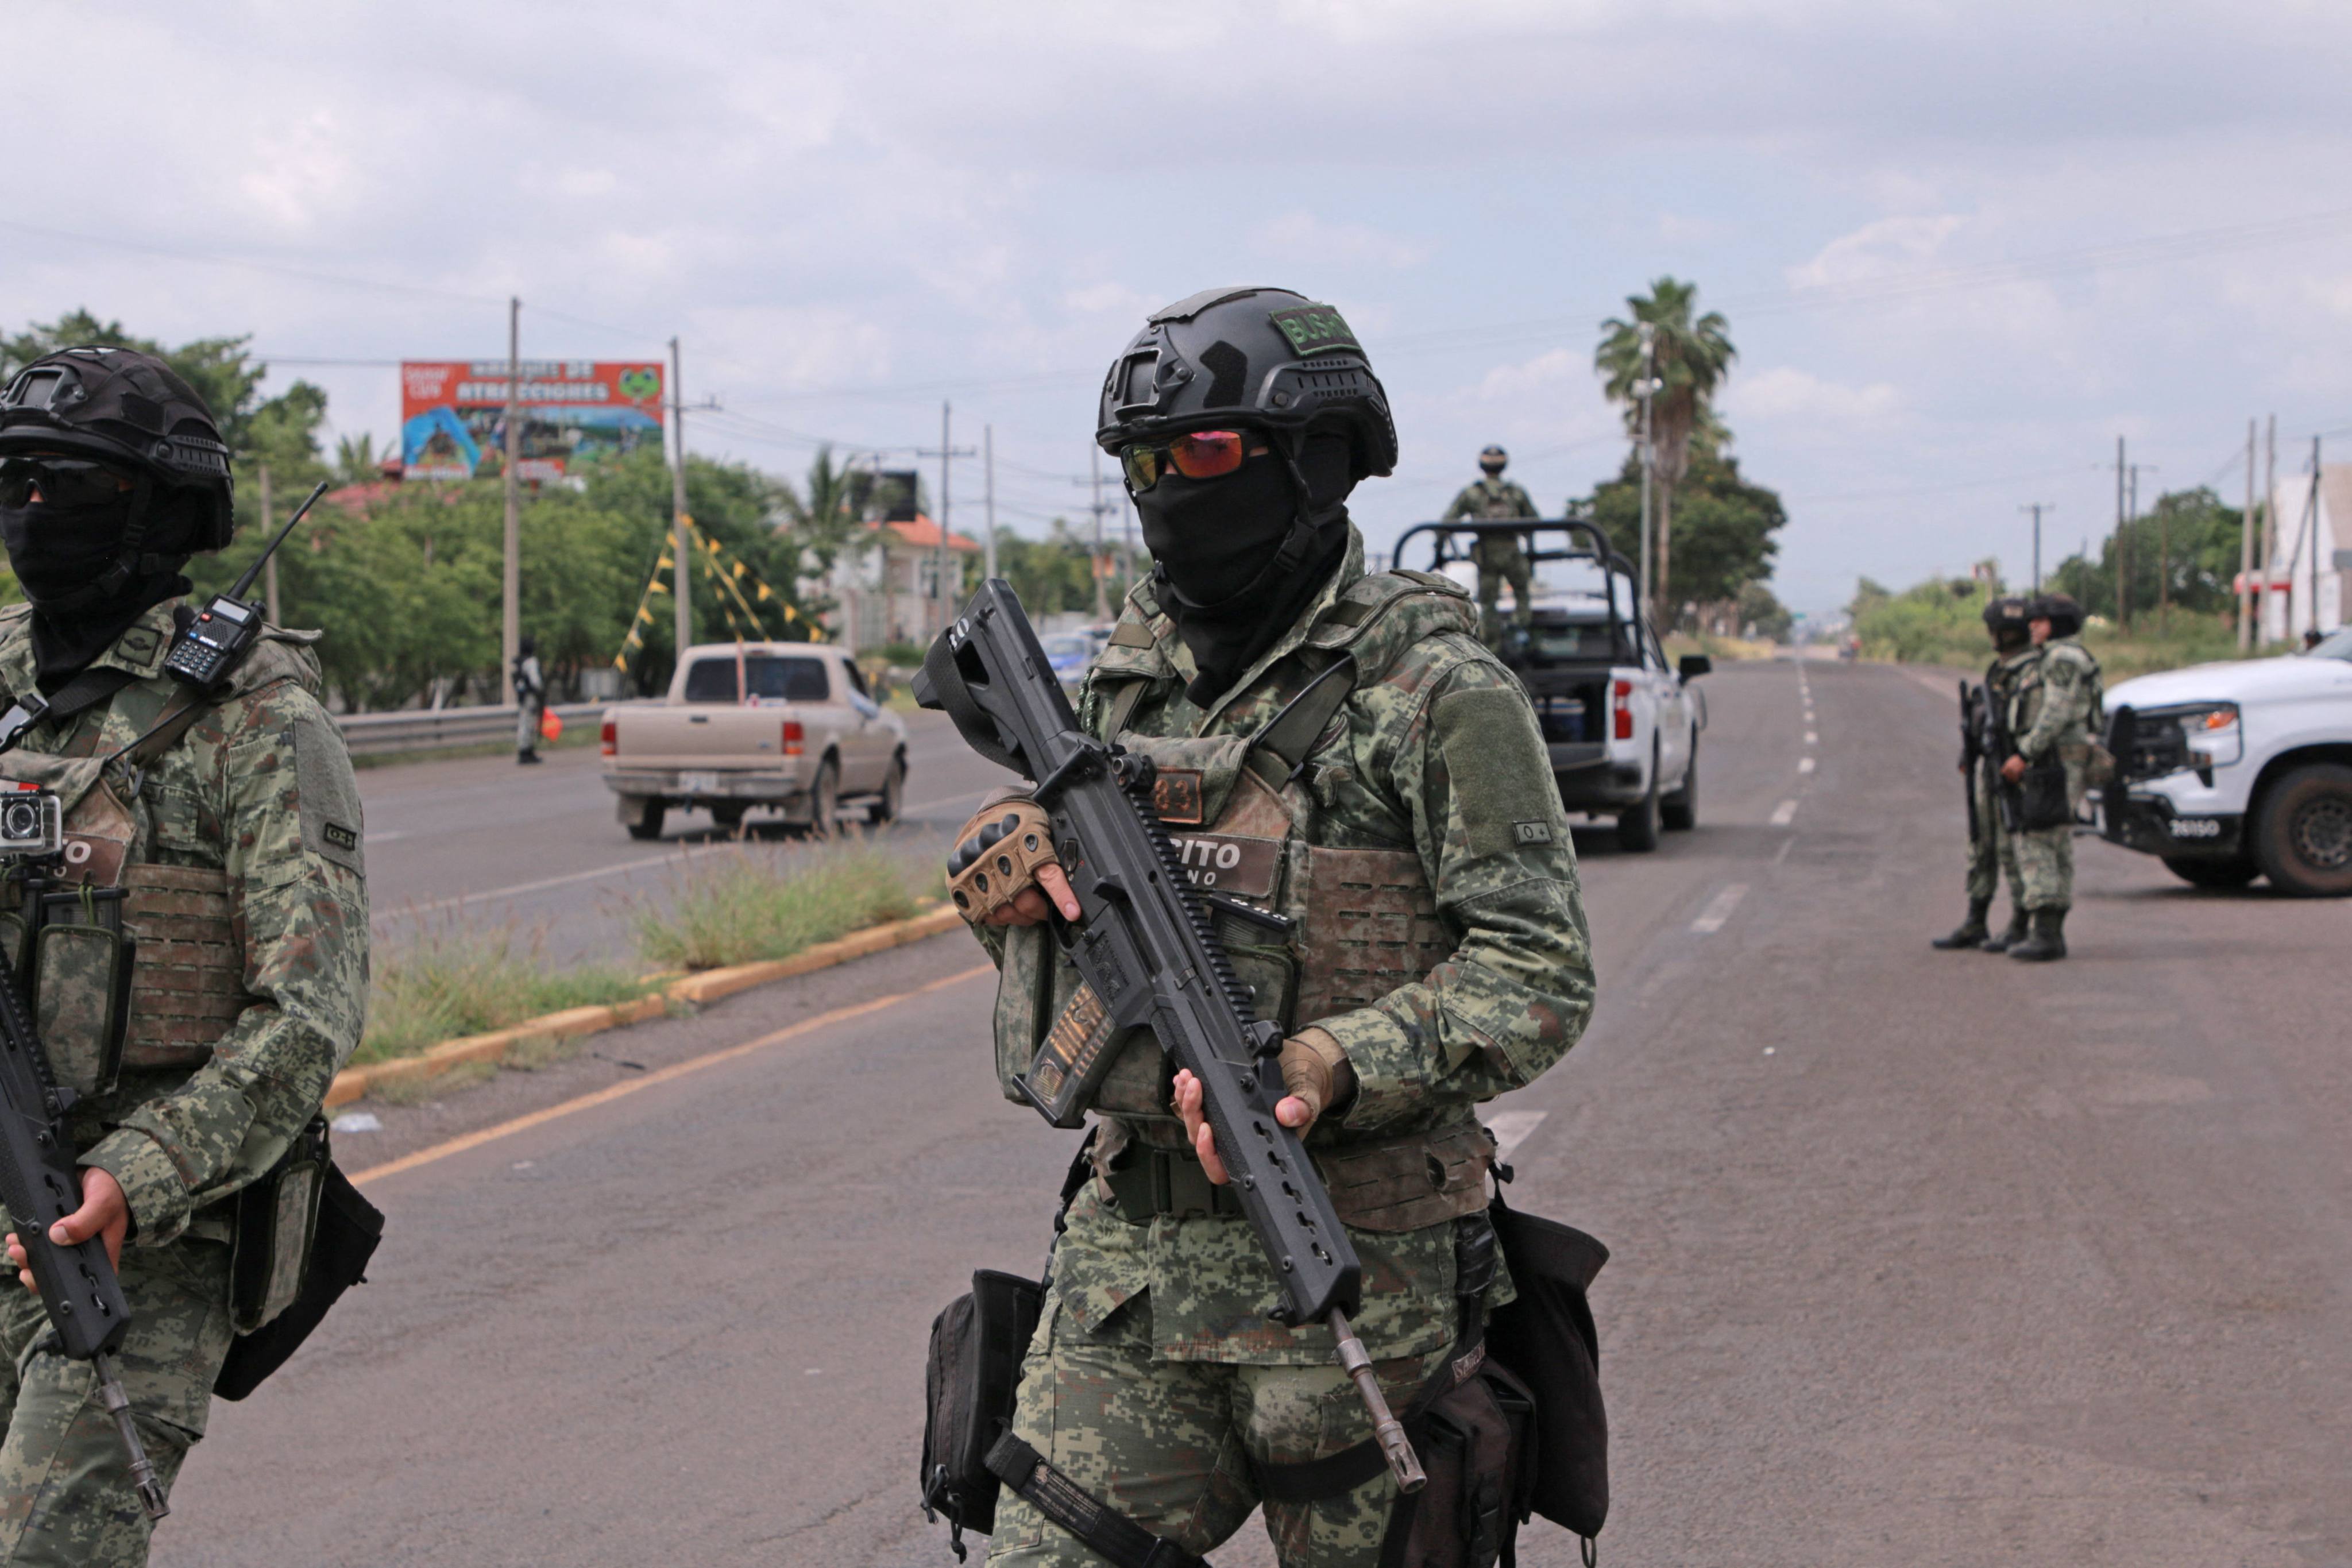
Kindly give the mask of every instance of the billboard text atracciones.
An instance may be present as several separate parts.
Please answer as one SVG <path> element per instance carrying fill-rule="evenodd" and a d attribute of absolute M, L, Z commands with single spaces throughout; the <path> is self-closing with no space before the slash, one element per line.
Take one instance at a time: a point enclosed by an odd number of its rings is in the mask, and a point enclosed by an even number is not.
<path fill-rule="evenodd" d="M 664 367 L 659 362 L 526 362 L 521 363 L 519 474 L 529 479 L 560 479 L 578 465 L 628 452 L 643 441 L 659 442 L 663 427 Z M 502 472 L 509 365 L 503 361 L 402 363 L 403 475 L 409 479 L 461 479 L 489 476 Z"/>

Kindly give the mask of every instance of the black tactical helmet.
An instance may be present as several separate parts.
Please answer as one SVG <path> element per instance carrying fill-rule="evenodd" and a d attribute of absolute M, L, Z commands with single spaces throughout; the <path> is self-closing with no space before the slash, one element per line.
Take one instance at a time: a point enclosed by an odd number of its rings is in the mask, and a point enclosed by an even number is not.
<path fill-rule="evenodd" d="M 1336 310 L 1287 289 L 1245 287 L 1208 289 L 1155 312 L 1110 368 L 1100 394 L 1097 440 L 1113 455 L 1130 443 L 1195 430 L 1245 426 L 1282 437 L 1293 463 L 1308 429 L 1345 434 L 1351 447 L 1353 479 L 1392 472 L 1398 445 L 1385 394 L 1360 344 Z"/>
<path fill-rule="evenodd" d="M 1502 446 L 1490 444 L 1482 450 L 1479 458 L 1480 468 L 1491 474 L 1501 472 L 1507 463 L 1507 453 Z"/>
<path fill-rule="evenodd" d="M 137 507 L 125 539 L 131 563 L 155 518 L 157 491 L 191 491 L 197 499 L 195 525 L 188 544 L 195 551 L 215 551 L 228 544 L 234 527 L 228 449 L 208 408 L 186 382 L 157 357 L 133 349 L 79 347 L 48 354 L 23 369 L 0 394 L 0 458 L 38 452 L 60 453 L 120 466 L 137 481 Z"/>
<path fill-rule="evenodd" d="M 2062 637 L 2074 636 L 2081 630 L 2084 624 L 2084 612 L 2079 603 L 2070 595 L 2063 593 L 2051 593 L 2034 600 L 2029 611 L 2029 619 L 2047 619 L 2051 624 L 2053 637 Z"/>
<path fill-rule="evenodd" d="M 2013 639 L 2021 643 L 2029 637 L 2030 605 L 2022 596 L 2003 595 L 1990 599 L 1981 614 L 1984 623 L 1998 643 Z"/>

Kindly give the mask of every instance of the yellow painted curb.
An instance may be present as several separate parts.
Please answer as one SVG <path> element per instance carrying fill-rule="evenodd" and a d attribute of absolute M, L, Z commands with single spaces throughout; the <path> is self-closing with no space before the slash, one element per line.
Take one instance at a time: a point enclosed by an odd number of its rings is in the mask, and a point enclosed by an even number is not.
<path fill-rule="evenodd" d="M 498 1064 L 521 1041 L 575 1038 L 664 1016 L 674 1004 L 699 1006 L 760 985 L 816 971 L 955 929 L 963 922 L 952 907 L 943 906 L 924 914 L 860 931 L 788 957 L 700 972 L 670 982 L 663 991 L 623 1004 L 574 1008 L 537 1017 L 497 1031 L 440 1042 L 420 1054 L 345 1069 L 336 1075 L 323 1102 L 331 1109 L 361 1098 L 379 1085 L 435 1078 L 467 1061 Z"/>

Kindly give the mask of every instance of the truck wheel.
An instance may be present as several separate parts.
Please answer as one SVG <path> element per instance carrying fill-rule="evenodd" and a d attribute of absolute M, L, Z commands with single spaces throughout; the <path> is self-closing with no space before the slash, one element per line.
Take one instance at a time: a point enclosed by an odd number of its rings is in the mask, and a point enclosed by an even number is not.
<path fill-rule="evenodd" d="M 1659 800 L 1659 814 L 1662 826 L 1667 830 L 1688 831 L 1695 827 L 1697 799 L 1697 749 L 1695 736 L 1682 787 Z"/>
<path fill-rule="evenodd" d="M 2352 896 L 2352 767 L 2333 763 L 2312 763 L 2294 769 L 2268 788 L 2258 810 L 2251 841 L 2254 858 L 2275 889 L 2298 897 Z"/>
<path fill-rule="evenodd" d="M 661 837 L 666 816 L 667 804 L 659 798 L 649 798 L 638 803 L 635 815 L 624 816 L 624 822 L 630 837 L 636 840 L 656 840 Z"/>
<path fill-rule="evenodd" d="M 879 798 L 868 806 L 868 819 L 871 824 L 880 826 L 898 820 L 903 811 L 903 797 L 907 769 L 905 758 L 903 753 L 894 756 L 886 776 Z"/>
<path fill-rule="evenodd" d="M 839 804 L 837 765 L 829 756 L 820 765 L 809 790 L 810 819 L 806 831 L 810 837 L 830 840 L 837 831 L 836 820 Z"/>
<path fill-rule="evenodd" d="M 1654 747 L 1649 784 L 1643 799 L 1638 806 L 1622 812 L 1617 818 L 1616 836 L 1620 847 L 1627 852 L 1644 853 L 1654 851 L 1659 845 L 1659 795 L 1657 784 L 1657 754 Z"/>
<path fill-rule="evenodd" d="M 2227 858 L 2165 858 L 2162 862 L 2173 874 L 2193 886 L 2213 889 L 2236 889 L 2244 887 L 2262 872 L 2260 867 L 2251 857 L 2238 856 Z"/>

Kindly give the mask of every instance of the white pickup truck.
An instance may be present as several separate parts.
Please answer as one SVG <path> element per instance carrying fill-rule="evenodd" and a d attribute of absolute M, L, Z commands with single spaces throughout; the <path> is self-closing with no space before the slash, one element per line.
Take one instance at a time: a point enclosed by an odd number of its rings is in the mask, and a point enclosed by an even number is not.
<path fill-rule="evenodd" d="M 2103 836 L 2126 847 L 2158 856 L 2173 873 L 2199 887 L 2235 888 L 2265 875 L 2279 891 L 2304 896 L 2352 896 L 2352 628 L 2345 628 L 2299 656 L 2203 665 L 2128 679 L 2107 692 L 2107 744 L 2117 759 L 2118 780 L 2101 795 Z"/>
<path fill-rule="evenodd" d="M 770 808 L 814 836 L 831 835 L 844 800 L 862 799 L 869 822 L 895 820 L 901 809 L 907 769 L 904 722 L 872 699 L 862 673 L 845 650 L 832 645 L 793 642 L 700 645 L 688 648 L 663 703 L 618 705 L 604 711 L 602 732 L 604 778 L 617 798 L 619 819 L 635 839 L 656 839 L 672 807 L 708 809 L 719 828 L 737 828 L 753 807 Z"/>
<path fill-rule="evenodd" d="M 1602 530 L 1580 519 L 1419 524 L 1400 536 L 1394 558 L 1402 567 L 1423 564 L 1413 541 L 1427 542 L 1426 569 L 1473 589 L 1477 580 L 1476 553 L 1483 540 L 1502 536 L 1517 542 L 1532 576 L 1527 628 L 1494 627 L 1501 656 L 1526 688 L 1538 718 L 1563 807 L 1595 818 L 1613 818 L 1620 847 L 1641 854 L 1658 848 L 1661 830 L 1691 830 L 1697 815 L 1699 738 L 1706 721 L 1705 700 L 1691 683 L 1712 670 L 1707 655 L 1687 655 L 1671 665 L 1640 606 L 1632 565 L 1614 552 Z"/>

